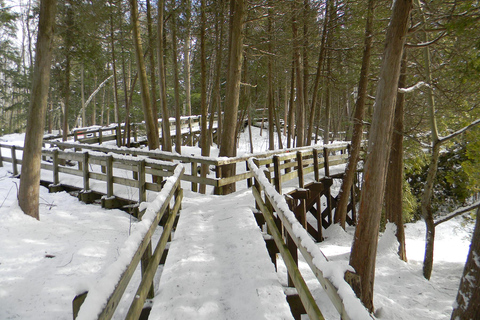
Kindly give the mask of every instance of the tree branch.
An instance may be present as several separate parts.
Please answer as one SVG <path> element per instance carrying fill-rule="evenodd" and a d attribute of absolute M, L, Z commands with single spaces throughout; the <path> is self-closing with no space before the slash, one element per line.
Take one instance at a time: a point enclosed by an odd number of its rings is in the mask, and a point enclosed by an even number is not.
<path fill-rule="evenodd" d="M 430 85 L 422 81 L 419 82 L 413 86 L 406 88 L 398 88 L 398 92 L 401 93 L 408 93 L 412 92 L 417 89 L 418 89 L 423 86 L 428 86 Z"/>
<path fill-rule="evenodd" d="M 439 139 L 438 143 L 442 144 L 450 140 L 463 133 L 479 124 L 480 124 L 480 119 L 478 119 L 474 121 L 467 126 L 451 134 L 444 137 L 439 138 Z"/>
<path fill-rule="evenodd" d="M 435 222 L 434 225 L 435 227 L 440 224 L 449 220 L 464 213 L 468 212 L 476 208 L 480 208 L 480 201 L 469 206 L 457 209 L 454 211 L 449 215 Z"/>

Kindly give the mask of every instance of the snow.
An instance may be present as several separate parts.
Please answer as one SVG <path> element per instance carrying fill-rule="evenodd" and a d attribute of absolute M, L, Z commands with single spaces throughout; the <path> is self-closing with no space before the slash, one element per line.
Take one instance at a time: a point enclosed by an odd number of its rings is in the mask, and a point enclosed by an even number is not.
<path fill-rule="evenodd" d="M 11 164 L 5 162 L 0 171 L 0 319 L 72 319 L 71 303 L 76 294 L 93 289 L 98 283 L 113 282 L 115 265 L 124 264 L 130 235 L 142 232 L 142 224 L 120 210 L 105 210 L 96 205 L 86 205 L 64 192 L 50 194 L 45 188 L 41 188 L 40 222 L 24 215 L 18 206 L 16 198 L 19 180 L 11 177 Z M 276 274 L 264 246 L 262 237 L 251 212 L 255 202 L 250 190 L 245 190 L 245 183 L 237 183 L 237 193 L 227 196 L 201 195 L 185 190 L 183 205 L 178 227 L 170 247 L 170 251 L 163 273 L 155 280 L 156 295 L 151 315 L 169 319 L 290 319 L 282 288 L 287 282 L 285 266 L 279 261 Z M 421 221 L 405 225 L 408 263 L 396 258 L 396 241 L 393 228 L 389 225 L 379 240 L 376 269 L 374 303 L 376 319 L 449 319 L 456 296 L 468 252 L 474 224 L 460 216 L 437 226 L 432 279 L 428 281 L 422 277 L 422 264 L 425 246 L 425 224 Z M 335 225 L 324 231 L 325 241 L 318 244 L 302 239 L 309 252 L 315 252 L 319 247 L 333 267 L 328 270 L 330 278 L 338 278 L 347 267 L 354 231 L 353 227 L 347 227 L 346 231 Z M 339 319 L 338 314 L 306 262 L 300 258 L 299 267 L 310 289 L 326 319 Z M 125 300 L 117 309 L 116 319 L 122 318 L 136 288 L 128 287 Z M 0 137 L 2 143 L 22 145 L 24 135 L 19 134 Z M 264 151 L 268 145 L 254 127 L 255 152 Z M 239 156 L 250 152 L 247 133 L 241 135 Z M 142 208 L 159 206 L 158 194 L 151 193 Z M 183 147 L 182 155 L 201 154 L 197 148 Z M 318 255 L 315 263 L 321 267 L 326 260 Z M 60 181 L 83 182 L 60 175 Z M 123 192 L 135 199 L 134 190 Z M 219 151 L 213 148 L 211 157 L 215 158 Z M 8 150 L 2 149 L 2 155 L 9 155 Z M 182 187 L 189 188 L 190 183 L 182 183 Z M 92 189 L 105 186 L 92 184 Z M 133 279 L 139 279 L 138 270 Z M 332 172 L 343 168 L 338 165 Z M 237 169 L 246 170 L 244 164 Z M 296 234 L 303 233 L 296 227 Z M 275 192 L 270 186 L 267 192 Z"/>
<path fill-rule="evenodd" d="M 155 319 L 292 319 L 282 287 L 279 283 L 259 229 L 252 214 L 251 190 L 244 190 L 227 197 L 217 196 L 202 196 L 189 192 L 185 195 L 182 213 L 169 253 L 150 316 Z"/>

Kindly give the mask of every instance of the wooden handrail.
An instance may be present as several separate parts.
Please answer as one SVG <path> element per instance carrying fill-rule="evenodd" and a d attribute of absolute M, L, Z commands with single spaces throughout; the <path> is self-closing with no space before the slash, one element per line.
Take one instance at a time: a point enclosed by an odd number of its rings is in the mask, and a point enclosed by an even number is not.
<path fill-rule="evenodd" d="M 271 214 L 268 209 L 267 203 L 274 209 L 284 228 L 295 244 L 308 264 L 340 315 L 342 319 L 371 319 L 371 316 L 358 299 L 348 283 L 344 279 L 336 274 L 324 275 L 324 269 L 331 270 L 341 268 L 333 262 L 329 262 L 325 256 L 314 242 L 289 208 L 283 196 L 276 191 L 274 187 L 269 181 L 262 170 L 255 163 L 253 158 L 247 162 L 260 188 L 252 188 L 256 200 L 264 215 L 266 220 Z M 349 312 L 345 305 L 346 300 L 352 308 Z M 269 226 L 269 231 L 276 227 L 275 225 Z M 261 193 L 263 190 L 265 200 L 262 199 Z M 308 313 L 308 307 L 304 305 L 306 309 Z M 296 285 L 297 290 L 304 290 L 298 288 Z"/>
<path fill-rule="evenodd" d="M 142 275 L 142 280 L 138 288 L 137 294 L 131 306 L 127 319 L 137 319 L 146 298 L 146 294 L 151 286 L 161 255 L 165 249 L 176 216 L 179 211 L 183 195 L 180 184 L 181 178 L 184 172 L 184 167 L 180 164 L 175 167 L 174 175 L 168 178 L 163 188 L 153 202 L 147 204 L 140 224 L 126 241 L 124 250 L 120 252 L 120 256 L 109 268 L 109 276 L 100 280 L 88 293 L 83 303 L 78 310 L 74 310 L 77 319 L 111 319 L 135 270 L 151 242 L 151 238 L 163 216 L 168 213 L 168 219 L 159 241 L 156 246 L 154 255 L 150 257 Z M 170 200 L 175 196 L 175 205 L 170 209 Z M 117 283 L 113 283 L 109 280 L 115 277 L 119 279 Z M 142 239 L 139 243 L 137 239 Z"/>

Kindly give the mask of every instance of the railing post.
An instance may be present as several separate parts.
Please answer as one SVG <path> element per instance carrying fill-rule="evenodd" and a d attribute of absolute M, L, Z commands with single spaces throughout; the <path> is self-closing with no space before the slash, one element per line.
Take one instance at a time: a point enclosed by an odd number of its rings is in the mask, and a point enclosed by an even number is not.
<path fill-rule="evenodd" d="M 298 151 L 297 154 L 296 159 L 297 157 L 297 168 L 299 184 L 299 188 L 303 188 L 304 186 L 304 182 L 303 163 L 303 157 L 302 152 Z"/>
<path fill-rule="evenodd" d="M 138 179 L 139 199 L 139 203 L 141 202 L 145 202 L 146 200 L 146 188 L 145 184 L 146 180 L 145 165 L 145 161 L 143 158 L 138 164 Z"/>
<path fill-rule="evenodd" d="M 89 169 L 88 165 L 89 157 L 89 153 L 86 151 L 84 151 L 83 154 L 83 178 L 84 190 L 87 191 L 90 189 L 89 184 Z"/>
<path fill-rule="evenodd" d="M 108 155 L 106 158 L 106 173 L 107 193 L 107 197 L 109 198 L 113 196 L 113 157 L 112 155 Z"/>
<path fill-rule="evenodd" d="M 147 267 L 152 259 L 152 246 L 151 241 L 150 241 L 146 248 L 144 253 L 142 256 L 141 261 L 141 265 L 142 279 L 143 279 L 146 273 L 147 269 Z M 153 299 L 154 295 L 154 289 L 153 282 L 147 294 L 147 299 Z"/>
<path fill-rule="evenodd" d="M 102 144 L 103 142 L 103 132 L 101 127 L 98 132 L 98 138 L 99 144 Z"/>
<path fill-rule="evenodd" d="M 192 162 L 191 165 L 191 173 L 192 177 L 196 177 L 197 175 L 197 164 L 196 162 Z M 196 182 L 192 181 L 191 187 L 193 192 L 198 192 L 198 184 Z"/>
<path fill-rule="evenodd" d="M 280 194 L 282 194 L 281 183 L 282 185 L 282 179 L 280 165 L 280 158 L 278 155 L 274 155 L 276 156 L 273 156 L 274 168 L 274 182 L 276 191 Z"/>
<path fill-rule="evenodd" d="M 0 147 L 0 167 L 3 167 L 3 162 L 2 158 L 1 145 Z"/>
<path fill-rule="evenodd" d="M 189 132 L 189 136 L 188 140 L 189 140 L 188 144 L 189 146 L 193 146 L 194 142 L 193 135 L 193 131 L 192 118 L 190 117 L 188 118 Z"/>
<path fill-rule="evenodd" d="M 115 132 L 116 132 L 116 142 L 118 147 L 120 147 L 122 145 L 121 140 L 121 129 L 120 124 L 117 124 Z"/>
<path fill-rule="evenodd" d="M 13 168 L 13 176 L 17 176 L 18 174 L 17 162 L 16 155 L 16 146 L 12 144 L 11 149 L 12 166 Z"/>
<path fill-rule="evenodd" d="M 74 133 L 74 142 L 78 141 L 78 131 L 75 130 Z"/>
<path fill-rule="evenodd" d="M 313 148 L 313 155 L 314 173 L 315 181 L 319 182 L 318 181 L 320 180 L 319 175 L 319 168 L 318 153 L 318 149 Z"/>
<path fill-rule="evenodd" d="M 59 152 L 58 149 L 54 149 L 53 152 L 53 160 L 52 158 L 53 164 L 53 185 L 55 185 L 55 186 L 59 184 L 59 160 L 58 156 Z"/>
<path fill-rule="evenodd" d="M 252 178 L 247 178 L 247 188 L 253 187 L 252 186 Z M 246 166 L 246 172 L 250 171 L 248 164 L 248 161 L 245 162 Z"/>
<path fill-rule="evenodd" d="M 219 179 L 217 182 L 218 183 L 222 177 L 222 166 L 216 165 L 215 170 L 216 178 Z M 219 195 L 223 195 L 223 187 L 216 186 L 214 189 L 214 194 Z"/>
<path fill-rule="evenodd" d="M 330 176 L 329 165 L 329 153 L 328 148 L 324 147 L 323 149 L 324 157 L 324 167 L 325 177 L 329 177 Z"/>

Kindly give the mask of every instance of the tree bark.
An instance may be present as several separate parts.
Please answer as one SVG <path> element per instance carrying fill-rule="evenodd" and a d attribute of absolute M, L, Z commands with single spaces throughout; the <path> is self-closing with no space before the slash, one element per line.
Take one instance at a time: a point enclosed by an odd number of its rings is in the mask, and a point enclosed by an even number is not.
<path fill-rule="evenodd" d="M 118 126 L 120 126 L 120 111 L 118 95 L 118 87 L 116 67 L 115 46 L 114 31 L 113 12 L 110 17 L 110 35 L 112 55 L 112 64 L 114 80 L 113 82 L 114 100 L 114 115 L 115 115 L 114 119 Z M 119 134 L 117 137 L 117 146 L 121 146 L 121 138 L 122 138 Z M 113 4 L 111 1 L 110 3 L 112 6 Z M 107 125 L 109 122 L 107 119 Z M 116 133 L 121 132 L 120 130 Z M 124 102 L 127 103 L 129 102 Z"/>
<path fill-rule="evenodd" d="M 398 0 L 394 2 L 392 14 L 386 36 L 386 41 L 375 100 L 376 105 L 371 127 L 366 164 L 364 171 L 363 186 L 359 212 L 358 224 L 355 231 L 350 260 L 350 264 L 361 277 L 361 299 L 367 309 L 373 312 L 373 293 L 377 244 L 382 207 L 385 188 L 386 177 L 393 124 L 395 101 L 397 94 L 401 60 L 406 32 L 412 5 L 412 0 Z"/>
<path fill-rule="evenodd" d="M 39 200 L 41 157 L 41 152 L 47 106 L 48 93 L 50 80 L 50 71 L 53 45 L 56 5 L 56 0 L 41 0 L 38 33 L 35 53 L 35 61 L 32 85 L 31 100 L 29 108 L 25 138 L 22 164 L 19 193 L 18 197 L 20 206 L 24 213 L 39 220 Z"/>
<path fill-rule="evenodd" d="M 160 97 L 162 108 L 162 133 L 163 131 L 162 137 L 163 143 L 162 150 L 167 151 L 172 151 L 172 144 L 170 130 L 169 116 L 167 104 L 166 83 L 165 65 L 164 56 L 164 37 L 163 33 L 164 27 L 164 12 L 165 0 L 158 0 L 157 5 L 158 12 L 157 25 L 157 43 L 158 47 L 157 56 L 158 56 L 159 72 Z"/>
<path fill-rule="evenodd" d="M 462 319 L 480 319 L 480 265 L 477 258 L 480 257 L 480 209 L 478 209 L 476 215 L 476 223 L 467 260 L 461 280 L 454 308 L 451 316 L 451 320 Z"/>
<path fill-rule="evenodd" d="M 404 180 L 403 147 L 404 112 L 405 93 L 398 92 L 395 110 L 394 121 L 394 129 L 390 154 L 390 159 L 388 167 L 387 179 L 385 197 L 385 210 L 386 220 L 396 225 L 396 237 L 399 243 L 398 254 L 400 259 L 406 262 L 407 260 L 405 242 L 405 233 L 403 219 L 403 184 Z M 399 80 L 399 87 L 403 89 L 406 85 L 407 62 L 406 51 L 404 51 L 401 68 L 401 74 Z"/>
<path fill-rule="evenodd" d="M 358 94 L 355 107 L 355 112 L 353 122 L 354 127 L 349 154 L 349 158 L 339 194 L 339 201 L 335 213 L 334 222 L 339 224 L 345 229 L 348 202 L 351 188 L 352 188 L 359 159 L 360 152 L 363 133 L 363 120 L 365 113 L 365 104 L 367 95 L 368 79 L 370 64 L 370 60 L 373 36 L 373 23 L 375 0 L 369 0 L 367 6 L 367 17 L 365 30 L 364 47 L 360 77 L 358 88 Z"/>
<path fill-rule="evenodd" d="M 159 133 L 158 122 L 158 106 L 156 94 L 156 87 L 155 64 L 155 58 L 154 60 L 155 52 L 155 42 L 153 30 L 153 24 L 151 14 L 151 7 L 150 0 L 147 0 L 147 27 L 149 43 L 149 54 L 148 52 L 149 60 L 149 69 L 150 76 L 151 88 L 150 93 L 151 91 L 152 110 L 154 117 L 155 131 Z M 128 132 L 130 133 L 130 128 L 128 128 Z"/>
<path fill-rule="evenodd" d="M 135 53 L 140 84 L 142 102 L 146 126 L 147 139 L 148 145 L 150 150 L 154 150 L 159 148 L 159 142 L 158 131 L 155 130 L 156 117 L 154 117 L 151 105 L 150 95 L 148 82 L 143 54 L 143 52 L 140 35 L 140 29 L 138 17 L 138 8 L 136 0 L 130 0 L 130 8 L 131 22 L 133 26 L 133 38 L 135 49 Z"/>
<path fill-rule="evenodd" d="M 243 33 L 245 9 L 245 5 L 244 0 L 231 0 L 230 28 L 229 47 L 229 53 L 226 88 L 225 105 L 225 115 L 219 155 L 232 157 L 236 155 L 236 135 L 237 117 L 239 101 L 241 73 L 243 49 Z M 233 176 L 235 173 L 235 165 L 224 166 L 222 174 L 225 177 Z M 223 193 L 226 194 L 235 191 L 235 183 L 224 187 Z"/>
<path fill-rule="evenodd" d="M 73 39 L 71 31 L 74 23 L 73 18 L 73 12 L 71 6 L 69 5 L 66 10 L 67 18 L 66 22 L 67 28 L 64 42 L 65 46 L 66 54 L 66 62 L 65 73 L 66 79 L 65 83 L 64 102 L 63 125 L 62 141 L 67 141 L 69 128 L 68 123 L 68 119 L 70 99 L 70 84 L 71 62 L 71 51 L 72 43 Z M 69 3 L 69 1 L 66 2 Z"/>
<path fill-rule="evenodd" d="M 295 70 L 295 76 L 296 95 L 297 99 L 296 104 L 297 108 L 296 111 L 296 123 L 297 141 L 296 146 L 301 148 L 304 144 L 305 116 L 304 90 L 303 75 L 303 68 L 302 57 L 300 53 L 300 46 L 301 46 L 298 34 L 297 17 L 297 13 L 296 0 L 292 1 L 292 27 L 293 43 L 293 47 Z"/>
<path fill-rule="evenodd" d="M 210 151 L 210 147 L 208 143 L 207 116 L 208 118 L 207 93 L 207 80 L 206 49 L 206 38 L 205 36 L 206 20 L 205 12 L 206 8 L 205 0 L 201 0 L 200 19 L 200 54 L 201 74 L 200 78 L 201 90 L 201 129 L 200 138 L 201 156 L 209 156 Z M 208 165 L 202 164 L 200 173 L 201 177 L 205 178 L 207 174 L 208 169 Z M 200 184 L 199 192 L 203 194 L 206 192 L 206 184 Z"/>
<path fill-rule="evenodd" d="M 313 126 L 314 120 L 316 116 L 317 102 L 319 87 L 322 71 L 324 60 L 326 48 L 325 49 L 327 34 L 328 26 L 329 18 L 328 20 L 329 14 L 329 9 L 330 3 L 329 5 L 330 0 L 326 0 L 325 2 L 324 21 L 323 25 L 322 36 L 320 46 L 319 57 L 317 63 L 317 68 L 312 95 L 312 100 L 310 110 L 309 124 L 307 134 L 307 138 L 308 136 L 310 140 L 313 133 Z"/>
<path fill-rule="evenodd" d="M 175 151 L 181 155 L 182 138 L 181 127 L 181 112 L 180 91 L 179 87 L 178 64 L 177 42 L 176 29 L 176 21 L 175 17 L 178 12 L 172 11 L 171 19 L 172 45 L 172 52 L 173 56 L 172 59 L 173 63 L 174 85 L 175 107 L 176 129 Z M 175 0 L 172 0 L 172 10 L 175 10 Z"/>
<path fill-rule="evenodd" d="M 184 56 L 185 56 L 184 60 L 185 80 L 184 78 L 185 84 L 185 92 L 186 114 L 191 117 L 191 87 L 190 76 L 191 78 L 190 52 L 191 40 L 190 42 L 191 19 L 191 4 L 190 0 L 185 0 L 185 24 L 186 32 L 185 39 Z"/>
<path fill-rule="evenodd" d="M 273 78 L 273 43 L 273 15 L 272 4 L 270 1 L 269 6 L 267 22 L 268 44 L 267 46 L 269 54 L 267 58 L 267 95 L 268 117 L 268 132 L 269 150 L 275 150 L 274 135 L 274 110 L 275 106 L 274 101 Z"/>

